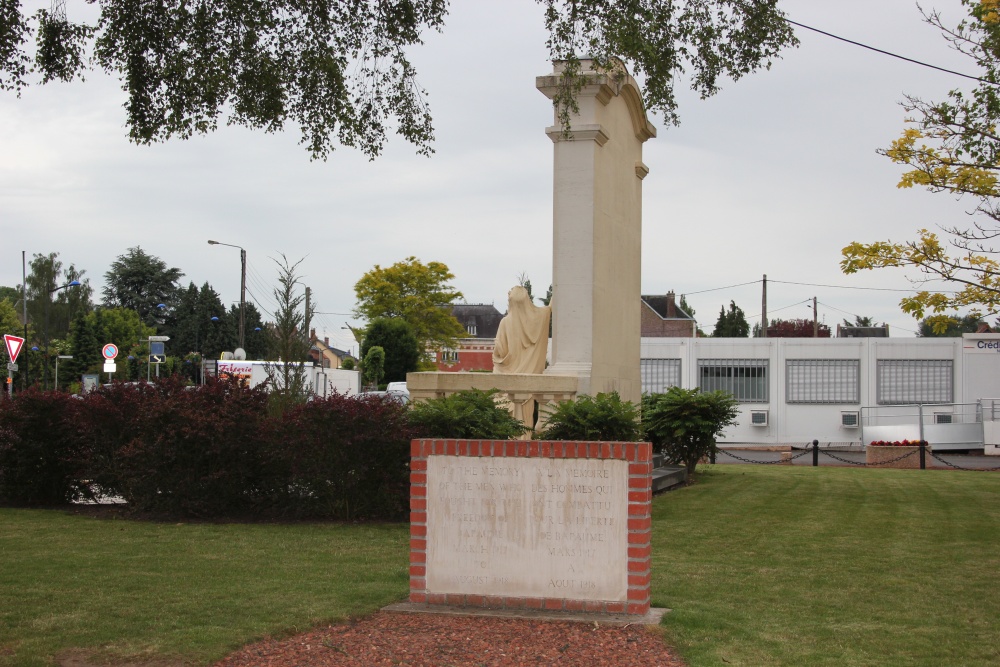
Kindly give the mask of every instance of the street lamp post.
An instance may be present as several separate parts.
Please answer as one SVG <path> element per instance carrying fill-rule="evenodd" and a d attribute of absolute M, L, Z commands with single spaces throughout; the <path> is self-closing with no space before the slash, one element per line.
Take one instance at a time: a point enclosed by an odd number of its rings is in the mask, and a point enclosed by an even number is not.
<path fill-rule="evenodd" d="M 73 280 L 68 283 L 48 290 L 45 306 L 45 325 L 44 329 L 45 341 L 44 361 L 43 372 L 43 387 L 48 390 L 48 376 L 49 344 L 49 314 L 52 296 L 56 292 L 69 287 L 79 286 L 81 284 L 78 280 Z"/>
<path fill-rule="evenodd" d="M 237 245 L 224 243 L 213 240 L 208 240 L 208 244 L 213 245 L 221 245 L 240 249 L 241 257 L 241 285 L 240 308 L 239 335 L 239 347 L 244 349 L 245 336 L 244 338 L 245 324 L 246 264 L 246 250 Z"/>

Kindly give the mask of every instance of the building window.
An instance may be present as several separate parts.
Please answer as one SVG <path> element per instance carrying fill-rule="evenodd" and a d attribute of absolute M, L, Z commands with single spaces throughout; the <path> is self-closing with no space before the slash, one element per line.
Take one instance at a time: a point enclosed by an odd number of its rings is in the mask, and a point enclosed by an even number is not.
<path fill-rule="evenodd" d="M 703 391 L 725 390 L 731 393 L 738 402 L 768 402 L 768 369 L 769 361 L 765 359 L 700 359 L 698 363 L 699 388 Z"/>
<path fill-rule="evenodd" d="M 446 348 L 442 350 L 441 355 L 441 359 L 442 363 L 456 363 L 458 360 L 458 351 L 456 350 Z"/>
<path fill-rule="evenodd" d="M 877 360 L 877 403 L 881 405 L 944 403 L 953 403 L 954 372 L 952 359 L 942 360 Z"/>
<path fill-rule="evenodd" d="M 640 364 L 641 388 L 643 393 L 661 393 L 673 386 L 680 386 L 681 374 L 681 359 L 641 359 Z"/>
<path fill-rule="evenodd" d="M 477 327 L 475 322 L 470 322 L 466 327 L 467 332 L 472 336 L 477 336 Z"/>
<path fill-rule="evenodd" d="M 860 360 L 802 359 L 788 359 L 786 363 L 786 403 L 800 403 L 855 404 L 860 403 Z"/>

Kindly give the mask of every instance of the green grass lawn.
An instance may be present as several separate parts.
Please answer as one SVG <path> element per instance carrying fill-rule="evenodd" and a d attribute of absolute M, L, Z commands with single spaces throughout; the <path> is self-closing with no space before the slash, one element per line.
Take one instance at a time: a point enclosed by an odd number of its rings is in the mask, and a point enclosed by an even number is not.
<path fill-rule="evenodd" d="M 671 608 L 663 624 L 668 636 L 692 665 L 764 665 L 979 666 L 1000 664 L 1000 475 L 989 473 L 726 465 L 707 468 L 694 486 L 655 499 L 653 513 L 653 605 Z"/>
<path fill-rule="evenodd" d="M 53 656 L 74 647 L 97 652 L 99 658 L 116 659 L 163 657 L 206 664 L 250 641 L 272 633 L 304 630 L 321 622 L 366 614 L 406 596 L 408 589 L 408 526 L 398 525 L 345 526 L 333 525 L 239 525 L 148 523 L 71 516 L 63 512 L 0 509 L 0 665 L 52 665 Z"/>
<path fill-rule="evenodd" d="M 653 604 L 674 610 L 663 619 L 665 636 L 694 667 L 713 665 L 887 665 L 1000 665 L 1000 474 L 728 465 L 705 468 L 695 485 L 654 499 Z M 153 523 L 95 519 L 63 512 L 0 509 L 0 665 L 52 665 L 56 655 L 73 648 L 95 653 L 98 659 L 166 658 L 205 664 L 258 637 L 305 629 L 321 622 L 368 614 L 407 595 L 408 531 L 406 525 L 229 525 Z"/>

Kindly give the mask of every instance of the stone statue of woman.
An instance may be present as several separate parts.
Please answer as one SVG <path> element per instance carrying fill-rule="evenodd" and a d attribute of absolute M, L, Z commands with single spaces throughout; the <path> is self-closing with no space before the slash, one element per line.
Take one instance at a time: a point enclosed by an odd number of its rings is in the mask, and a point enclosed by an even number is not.
<path fill-rule="evenodd" d="M 508 311 L 499 324 L 493 355 L 493 372 L 507 374 L 541 374 L 545 367 L 551 311 L 551 306 L 535 306 L 525 287 L 515 286 L 508 292 Z"/>

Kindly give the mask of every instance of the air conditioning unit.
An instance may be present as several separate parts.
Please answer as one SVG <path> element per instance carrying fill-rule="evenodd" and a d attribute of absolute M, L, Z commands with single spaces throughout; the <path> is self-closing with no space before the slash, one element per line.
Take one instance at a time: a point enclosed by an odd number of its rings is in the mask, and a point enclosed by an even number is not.
<path fill-rule="evenodd" d="M 752 426 L 768 426 L 768 410 L 751 410 L 750 415 L 751 419 L 750 422 Z"/>
<path fill-rule="evenodd" d="M 857 411 L 841 411 L 841 426 L 847 428 L 858 428 L 860 424 L 860 413 Z"/>
<path fill-rule="evenodd" d="M 953 424 L 953 413 L 934 413 L 934 424 Z"/>

